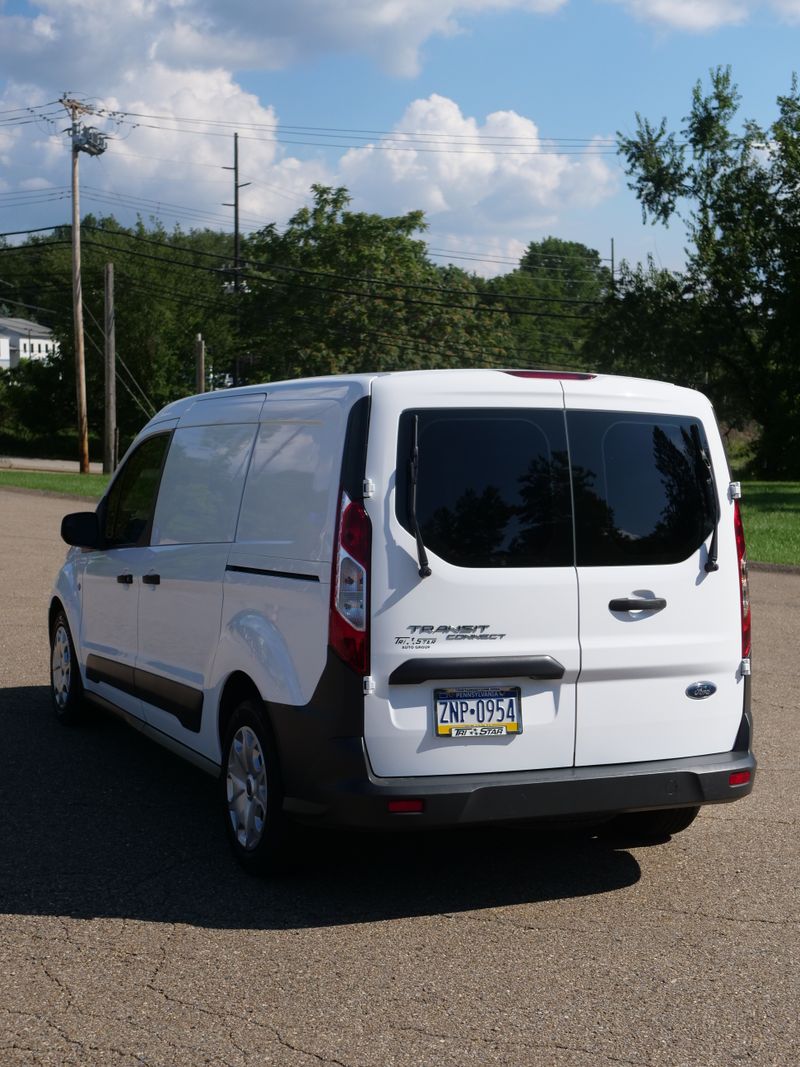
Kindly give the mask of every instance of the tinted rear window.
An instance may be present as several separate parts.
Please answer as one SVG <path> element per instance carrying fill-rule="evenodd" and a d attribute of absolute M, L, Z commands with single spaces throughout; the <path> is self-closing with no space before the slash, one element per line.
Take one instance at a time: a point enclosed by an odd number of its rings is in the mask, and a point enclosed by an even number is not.
<path fill-rule="evenodd" d="M 563 412 L 559 410 L 489 409 L 429 409 L 403 412 L 399 423 L 396 508 L 400 524 L 413 533 L 408 501 L 409 467 L 415 416 L 418 420 L 419 466 L 417 493 L 417 517 L 426 547 L 448 562 L 464 567 L 535 567 L 572 565 L 574 559 L 567 450 Z"/>
<path fill-rule="evenodd" d="M 576 553 L 578 565 L 670 564 L 685 560 L 700 547 L 713 528 L 714 506 L 707 465 L 703 459 L 709 448 L 699 421 L 675 416 L 582 411 L 568 413 L 567 420 L 570 444 L 575 511 Z"/>
<path fill-rule="evenodd" d="M 567 413 L 553 410 L 497 409 L 421 409 L 401 415 L 398 442 L 396 512 L 400 523 L 413 534 L 409 510 L 409 463 L 416 417 L 419 448 L 417 516 L 425 547 L 451 564 L 468 567 L 609 566 L 673 564 L 684 560 L 697 551 L 712 531 L 715 515 L 713 491 L 706 459 L 708 447 L 702 424 L 693 418 L 655 414 L 580 411 Z"/>

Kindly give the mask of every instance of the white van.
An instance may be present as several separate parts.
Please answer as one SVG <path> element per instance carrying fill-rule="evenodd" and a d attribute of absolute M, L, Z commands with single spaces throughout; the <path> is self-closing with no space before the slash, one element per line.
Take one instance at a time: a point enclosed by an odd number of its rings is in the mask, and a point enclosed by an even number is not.
<path fill-rule="evenodd" d="M 85 700 L 121 714 L 145 733 L 219 777 L 232 849 L 249 869 L 269 870 L 282 854 L 291 821 L 360 827 L 445 826 L 567 817 L 619 818 L 640 835 L 663 836 L 688 827 L 701 804 L 735 800 L 752 790 L 749 597 L 738 483 L 732 482 L 712 407 L 700 393 L 666 384 L 591 374 L 535 371 L 447 370 L 345 376 L 274 383 L 185 398 L 162 409 L 137 436 L 96 512 L 66 516 L 61 535 L 72 547 L 56 582 L 49 611 L 54 706 L 60 719 L 73 722 Z"/>

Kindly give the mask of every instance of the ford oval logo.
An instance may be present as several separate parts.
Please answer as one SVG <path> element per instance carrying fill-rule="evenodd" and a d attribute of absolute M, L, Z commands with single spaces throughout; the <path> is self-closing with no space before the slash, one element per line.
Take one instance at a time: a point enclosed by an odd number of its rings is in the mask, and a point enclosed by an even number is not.
<path fill-rule="evenodd" d="M 692 699 L 697 700 L 704 699 L 713 695 L 716 691 L 717 687 L 710 681 L 702 681 L 691 684 L 686 690 L 686 695 Z"/>

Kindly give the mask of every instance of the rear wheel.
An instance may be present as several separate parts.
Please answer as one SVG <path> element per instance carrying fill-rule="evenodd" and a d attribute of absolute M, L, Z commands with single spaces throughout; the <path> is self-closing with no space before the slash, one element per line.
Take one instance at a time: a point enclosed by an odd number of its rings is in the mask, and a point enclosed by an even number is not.
<path fill-rule="evenodd" d="M 221 781 L 228 838 L 237 860 L 249 873 L 263 875 L 283 871 L 289 862 L 287 821 L 282 809 L 283 793 L 275 748 L 263 708 L 257 700 L 247 699 L 237 706 L 230 721 L 223 748 L 223 767 Z"/>
<path fill-rule="evenodd" d="M 83 687 L 74 646 L 66 617 L 63 611 L 59 611 L 53 621 L 51 632 L 51 694 L 53 705 L 57 718 L 64 724 L 73 725 L 83 717 Z"/>
<path fill-rule="evenodd" d="M 683 831 L 691 825 L 699 813 L 699 806 L 625 813 L 614 818 L 602 826 L 601 836 L 645 841 L 662 839 Z"/>

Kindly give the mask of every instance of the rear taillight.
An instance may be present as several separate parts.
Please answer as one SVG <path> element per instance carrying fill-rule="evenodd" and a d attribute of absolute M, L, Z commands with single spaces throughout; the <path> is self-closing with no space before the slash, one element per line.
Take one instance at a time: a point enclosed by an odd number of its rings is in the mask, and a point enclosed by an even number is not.
<path fill-rule="evenodd" d="M 741 611 L 742 659 L 749 659 L 751 651 L 751 612 L 747 558 L 744 532 L 739 499 L 734 499 L 734 524 L 740 585 Z"/>
<path fill-rule="evenodd" d="M 362 505 L 353 502 L 344 491 L 341 498 L 334 546 L 329 623 L 329 643 L 341 659 L 359 673 L 365 675 L 369 672 L 368 642 L 369 574 L 371 547 L 371 523 Z"/>

